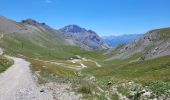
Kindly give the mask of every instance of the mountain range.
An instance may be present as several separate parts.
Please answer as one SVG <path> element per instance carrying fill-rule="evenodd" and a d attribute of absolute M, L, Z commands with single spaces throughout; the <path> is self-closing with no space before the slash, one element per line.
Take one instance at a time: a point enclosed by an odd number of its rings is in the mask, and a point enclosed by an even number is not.
<path fill-rule="evenodd" d="M 29 18 L 30 19 L 22 20 L 21 22 L 17 22 L 1 16 L 0 19 L 0 33 L 4 35 L 4 40 L 1 44 L 2 47 L 7 48 L 8 48 L 9 51 L 11 48 L 11 44 L 13 48 L 13 52 L 18 52 L 21 50 L 23 50 L 25 52 L 30 52 L 34 50 L 38 50 L 42 48 L 43 48 L 44 52 L 54 51 L 52 50 L 55 49 L 57 50 L 55 52 L 60 55 L 58 51 L 65 52 L 66 56 L 68 54 L 70 54 L 70 52 L 75 52 L 75 50 L 68 52 L 67 49 L 66 49 L 62 51 L 62 49 L 69 47 L 68 51 L 71 48 L 78 48 L 80 47 L 81 49 L 89 51 L 90 50 L 105 50 L 109 48 L 109 46 L 104 42 L 102 38 L 98 36 L 95 32 L 91 30 L 87 30 L 76 25 L 69 25 L 59 30 L 52 28 L 45 23 L 41 23 Z M 19 45 L 20 47 L 21 45 L 25 47 L 25 51 L 23 49 L 19 49 Z M 12 41 L 13 45 L 11 43 Z M 60 48 L 55 48 L 58 47 Z"/>
<path fill-rule="evenodd" d="M 162 29 L 157 29 L 149 31 L 142 36 L 138 39 L 133 42 L 130 43 L 125 45 L 120 45 L 114 48 L 113 49 L 110 53 L 112 53 L 113 54 L 111 58 L 120 59 L 126 59 L 130 57 L 135 54 L 139 55 L 139 59 L 143 60 L 160 57 L 163 56 L 170 55 L 170 28 L 160 28 Z"/>
<path fill-rule="evenodd" d="M 102 37 L 107 44 L 111 47 L 114 47 L 121 44 L 127 44 L 134 41 L 135 40 L 141 37 L 143 34 L 126 34 L 126 35 L 112 36 L 104 36 Z"/>
<path fill-rule="evenodd" d="M 45 94 L 50 94 L 49 97 L 59 100 L 67 99 L 65 100 L 77 100 L 81 99 L 90 100 L 96 99 L 97 100 L 139 100 L 167 100 L 170 98 L 169 94 L 170 86 L 170 46 L 170 27 L 151 30 L 144 34 L 116 36 L 117 37 L 100 37 L 96 32 L 81 27 L 77 25 L 68 25 L 60 29 L 54 29 L 43 22 L 39 22 L 30 18 L 19 22 L 0 16 L 0 72 L 5 71 L 0 78 L 5 81 L 0 81 L 3 88 L 0 92 L 0 97 L 20 97 L 21 99 L 29 97 L 29 100 L 33 100 L 38 98 L 38 96 L 30 94 L 33 92 L 46 96 Z M 33 83 L 33 76 L 36 79 L 35 82 L 39 83 L 35 89 L 30 89 L 26 90 L 20 87 L 20 83 L 27 88 L 30 86 L 29 82 Z M 9 88 L 13 91 L 4 92 L 4 91 Z M 20 82 L 15 82 L 14 75 Z M 11 92 L 15 95 L 10 96 Z M 36 85 L 32 83 L 32 85 L 36 87 Z M 2 95 L 3 91 L 6 95 Z M 29 69 L 30 66 L 31 72 Z"/>
<path fill-rule="evenodd" d="M 24 46 L 26 50 L 24 52 L 28 51 L 29 52 L 30 52 L 35 49 L 36 50 L 43 47 L 46 52 L 53 51 L 53 49 L 56 49 L 56 51 L 60 51 L 66 54 L 67 54 L 71 53 L 66 50 L 60 50 L 68 47 L 71 48 L 78 48 L 89 51 L 90 50 L 109 50 L 108 52 L 110 58 L 117 58 L 124 59 L 129 57 L 136 53 L 142 52 L 141 59 L 144 59 L 157 57 L 162 56 L 169 55 L 169 28 L 164 28 L 160 29 L 152 30 L 143 35 L 142 34 L 130 35 L 115 36 L 109 37 L 103 37 L 103 39 L 95 32 L 91 30 L 88 30 L 77 25 L 69 25 L 57 30 L 52 28 L 45 23 L 41 23 L 31 19 L 22 20 L 21 22 L 17 22 L 13 21 L 2 16 L 0 18 L 0 32 L 4 37 L 4 41 L 1 42 L 1 46 L 5 48 L 11 49 L 11 43 L 13 43 L 12 48 L 13 46 L 13 52 L 18 52 L 23 50 Z M 112 49 L 108 49 L 112 46 L 116 46 Z M 18 47 L 20 47 L 21 45 L 22 49 Z M 60 47 L 58 48 L 53 48 L 55 47 Z M 75 52 L 74 49 L 73 52 Z"/>

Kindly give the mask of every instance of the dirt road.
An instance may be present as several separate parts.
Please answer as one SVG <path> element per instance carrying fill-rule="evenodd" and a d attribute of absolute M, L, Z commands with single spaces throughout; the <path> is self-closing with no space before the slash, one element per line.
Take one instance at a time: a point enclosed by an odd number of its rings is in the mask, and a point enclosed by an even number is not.
<path fill-rule="evenodd" d="M 20 58 L 11 57 L 7 56 L 7 58 L 12 59 L 14 61 L 14 65 L 13 65 L 7 70 L 5 72 L 0 74 L 0 100 L 53 100 L 51 95 L 49 94 L 44 92 L 40 92 L 41 89 L 37 86 L 33 79 L 32 74 L 29 67 L 30 63 Z"/>

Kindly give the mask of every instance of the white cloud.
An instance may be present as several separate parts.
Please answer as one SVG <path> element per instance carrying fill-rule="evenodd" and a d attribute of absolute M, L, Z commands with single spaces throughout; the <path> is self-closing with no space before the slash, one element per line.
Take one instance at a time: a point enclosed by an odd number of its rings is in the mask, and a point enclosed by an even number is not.
<path fill-rule="evenodd" d="M 46 3 L 52 3 L 52 1 L 50 0 L 45 0 Z"/>

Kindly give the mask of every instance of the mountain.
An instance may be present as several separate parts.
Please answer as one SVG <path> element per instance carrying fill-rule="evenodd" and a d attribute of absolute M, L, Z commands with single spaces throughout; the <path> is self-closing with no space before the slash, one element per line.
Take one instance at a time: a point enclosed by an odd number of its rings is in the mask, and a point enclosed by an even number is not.
<path fill-rule="evenodd" d="M 41 39 L 45 38 L 44 39 L 48 40 L 48 38 L 52 38 L 56 40 L 57 41 L 59 41 L 55 43 L 69 44 L 65 41 L 65 40 L 61 33 L 54 29 L 53 29 L 50 27 L 44 24 L 38 22 L 32 19 L 28 19 L 24 20 L 21 22 L 16 22 L 12 20 L 6 18 L 2 16 L 0 18 L 0 32 L 4 34 L 4 35 L 9 34 L 17 34 L 32 37 L 30 36 L 35 35 L 34 39 L 37 35 L 38 38 L 38 35 Z M 45 35 L 48 35 L 48 37 L 45 37 Z"/>
<path fill-rule="evenodd" d="M 143 100 L 154 99 L 167 100 L 169 99 L 170 71 L 170 28 L 163 28 L 149 31 L 138 39 L 127 44 L 122 44 L 115 47 L 106 52 L 104 51 L 108 46 L 96 33 L 91 30 L 87 30 L 76 25 L 70 25 L 62 29 L 58 30 L 52 28 L 45 23 L 38 22 L 32 19 L 28 19 L 18 22 L 8 19 L 4 17 L 0 17 L 0 54 L 5 54 L 0 56 L 0 72 L 7 70 L 8 75 L 5 72 L 5 77 L 1 77 L 2 80 L 9 76 L 5 83 L 9 82 L 8 80 L 12 79 L 16 72 L 19 71 L 25 72 L 26 70 L 22 71 L 22 69 L 25 65 L 29 68 L 29 64 L 24 64 L 23 61 L 29 63 L 31 71 L 29 71 L 37 83 L 40 88 L 36 89 L 38 93 L 50 93 L 50 97 L 57 99 L 61 96 L 61 99 L 66 98 L 74 97 L 74 93 L 80 95 L 82 99 L 94 99 L 98 100 L 103 99 L 115 100 L 119 99 L 139 99 Z M 13 62 L 4 58 L 4 55 L 8 55 L 16 57 L 16 59 L 20 60 L 17 64 L 14 59 L 14 67 L 7 69 Z M 29 97 L 25 94 L 31 93 L 30 98 L 38 98 L 32 94 L 32 89 L 27 91 L 19 92 L 19 97 L 25 98 Z M 15 93 L 23 89 L 14 88 Z M 15 87 L 20 86 L 19 82 L 15 82 Z M 3 90 L 7 88 L 8 84 L 7 84 Z M 14 74 L 10 75 L 11 70 Z M 22 76 L 22 73 L 16 76 Z M 101 52 L 97 50 L 101 48 Z M 8 96 L 9 92 L 4 96 Z M 9 87 L 10 90 L 13 87 Z M 15 70 L 17 66 L 17 71 Z"/>
<path fill-rule="evenodd" d="M 98 49 L 102 50 L 109 49 L 109 45 L 108 47 L 107 43 L 105 43 L 103 39 L 97 35 L 94 31 L 85 29 L 86 28 L 81 28 L 80 26 L 76 25 L 67 25 L 69 26 L 65 26 L 65 27 L 58 30 L 61 32 L 62 32 L 67 40 L 68 41 L 69 41 L 74 44 L 78 45 L 82 48 L 85 48 L 87 50 L 94 50 Z"/>
<path fill-rule="evenodd" d="M 107 44 L 112 47 L 114 47 L 120 44 L 127 44 L 134 41 L 134 40 L 139 38 L 143 35 L 141 34 L 127 34 L 127 35 L 113 36 L 104 36 L 102 37 Z"/>
<path fill-rule="evenodd" d="M 72 56 L 76 56 L 74 55 L 78 53 L 84 52 L 84 50 L 80 50 L 78 46 L 73 45 L 65 39 L 64 35 L 60 32 L 43 23 L 38 22 L 32 19 L 27 19 L 20 22 L 17 22 L 1 16 L 0 19 L 0 35 L 4 36 L 3 37 L 0 41 L 0 47 L 4 49 L 6 53 L 15 55 L 17 54 L 24 55 L 28 57 L 36 57 L 34 58 L 40 57 L 41 59 L 42 55 L 46 58 L 65 59 L 66 59 Z"/>
<path fill-rule="evenodd" d="M 42 57 L 60 59 L 67 59 L 78 54 L 83 56 L 85 53 L 83 52 L 93 52 L 90 50 L 101 50 L 108 49 L 108 47 L 106 43 L 94 32 L 93 31 L 80 28 L 81 27 L 77 28 L 73 27 L 72 30 L 68 28 L 72 33 L 76 31 L 81 33 L 77 34 L 76 32 L 74 36 L 76 39 L 72 37 L 71 39 L 66 33 L 61 32 L 61 29 L 59 30 L 54 29 L 47 25 L 46 23 L 37 21 L 29 18 L 29 19 L 22 20 L 20 23 L 2 16 L 0 18 L 0 36 L 2 33 L 3 38 L 0 41 L 0 48 L 4 48 L 5 52 L 16 55 L 17 54 L 19 54 L 24 55 L 30 57 Z"/>
<path fill-rule="evenodd" d="M 105 55 L 107 55 L 111 58 L 109 59 L 126 59 L 133 56 L 138 56 L 140 60 L 143 60 L 155 58 L 163 56 L 170 55 L 170 28 L 160 28 L 162 29 L 158 29 L 152 30 L 143 35 L 142 37 L 138 39 L 133 42 L 126 45 L 120 45 L 116 47 L 108 53 Z"/>

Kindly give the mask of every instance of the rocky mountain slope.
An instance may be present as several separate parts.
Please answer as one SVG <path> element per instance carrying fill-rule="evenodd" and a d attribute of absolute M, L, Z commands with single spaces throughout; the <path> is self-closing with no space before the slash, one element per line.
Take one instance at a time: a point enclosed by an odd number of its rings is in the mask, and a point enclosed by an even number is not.
<path fill-rule="evenodd" d="M 126 45 L 121 45 L 115 48 L 107 54 L 105 55 L 109 55 L 112 54 L 112 56 L 110 56 L 110 59 L 125 59 L 130 57 L 134 55 L 138 55 L 139 57 L 139 59 L 144 60 L 159 57 L 163 56 L 170 55 L 170 28 L 161 28 L 163 29 L 158 29 L 152 30 L 148 32 L 143 36 L 139 39 L 138 39 L 131 43 Z"/>
<path fill-rule="evenodd" d="M 87 50 L 103 49 L 108 49 L 109 47 L 103 40 L 102 38 L 98 36 L 95 32 L 91 30 L 87 30 L 84 28 L 82 28 L 76 25 L 67 25 L 69 26 L 65 26 L 65 27 L 58 30 L 63 33 L 64 33 L 64 35 L 66 39 L 74 44 L 79 45 L 81 47 L 86 49 Z"/>
<path fill-rule="evenodd" d="M 141 37 L 143 35 L 141 34 L 127 34 L 127 35 L 113 36 L 104 36 L 102 37 L 104 40 L 109 46 L 114 47 L 121 44 L 127 44 L 134 41 L 135 40 Z"/>

